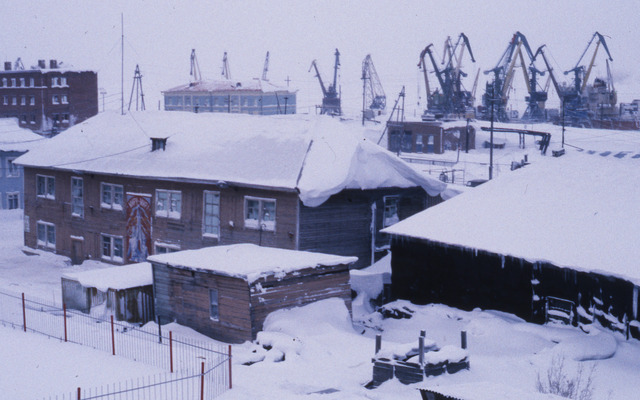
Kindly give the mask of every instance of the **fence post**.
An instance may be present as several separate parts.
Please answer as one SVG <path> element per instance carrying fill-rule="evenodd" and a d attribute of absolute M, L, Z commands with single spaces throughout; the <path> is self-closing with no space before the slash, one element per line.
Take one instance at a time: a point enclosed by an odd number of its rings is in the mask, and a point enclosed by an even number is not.
<path fill-rule="evenodd" d="M 64 319 L 63 317 L 64 325 L 64 332 L 65 342 L 69 341 L 68 340 L 67 329 L 67 312 L 66 303 L 63 303 L 63 313 Z"/>
<path fill-rule="evenodd" d="M 463 349 L 467 349 L 467 332 L 463 330 L 462 332 L 461 330 L 461 348 Z"/>
<path fill-rule="evenodd" d="M 169 334 L 169 341 L 170 359 L 170 372 L 173 373 L 173 360 L 172 341 L 172 331 L 170 331 Z"/>
<path fill-rule="evenodd" d="M 25 296 L 23 292 L 22 294 L 22 302 L 23 320 L 23 329 L 25 333 L 26 331 L 26 313 L 25 300 Z"/>
<path fill-rule="evenodd" d="M 202 362 L 201 365 L 201 387 L 200 400 L 204 400 L 204 372 L 205 368 L 204 366 L 204 362 Z"/>
<path fill-rule="evenodd" d="M 77 400 L 81 400 L 81 389 L 79 386 L 77 389 Z"/>
<path fill-rule="evenodd" d="M 115 345 L 114 326 L 114 322 L 113 315 L 110 316 L 111 323 L 111 327 L 112 345 L 112 355 L 116 356 L 115 355 Z"/>
<path fill-rule="evenodd" d="M 232 347 L 230 344 L 228 347 L 229 365 L 229 389 L 232 389 Z"/>

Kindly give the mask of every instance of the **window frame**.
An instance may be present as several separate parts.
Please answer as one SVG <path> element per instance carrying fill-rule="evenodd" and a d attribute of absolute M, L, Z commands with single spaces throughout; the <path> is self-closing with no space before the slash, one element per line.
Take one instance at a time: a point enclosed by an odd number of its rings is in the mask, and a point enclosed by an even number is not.
<path fill-rule="evenodd" d="M 245 196 L 244 201 L 244 212 L 243 216 L 244 220 L 244 228 L 275 232 L 276 230 L 277 204 L 276 199 L 270 198 L 265 198 L 250 196 Z M 249 204 L 248 206 L 249 201 L 258 201 L 258 219 L 248 219 Z M 267 221 L 264 220 L 264 203 L 273 203 L 273 220 Z"/>
<path fill-rule="evenodd" d="M 124 240 L 123 236 L 107 234 L 101 233 L 101 259 L 107 261 L 119 263 L 124 263 Z M 120 241 L 120 256 L 116 255 L 116 241 Z M 105 239 L 108 239 L 109 243 L 108 242 L 109 255 L 105 255 Z"/>
<path fill-rule="evenodd" d="M 83 178 L 79 177 L 75 177 L 71 176 L 71 215 L 77 217 L 84 218 L 84 189 Z M 75 191 L 79 188 L 79 194 Z"/>
<path fill-rule="evenodd" d="M 5 176 L 8 178 L 16 178 L 21 176 L 19 166 L 12 162 L 18 157 L 10 157 L 6 159 L 6 172 Z"/>
<path fill-rule="evenodd" d="M 156 241 L 154 244 L 154 255 L 157 254 L 165 254 L 180 251 L 180 246 L 175 244 L 168 243 Z M 164 249 L 160 251 L 157 250 L 160 249 Z"/>
<path fill-rule="evenodd" d="M 51 97 L 52 104 L 56 105 L 60 104 L 60 99 L 59 95 L 55 94 Z"/>
<path fill-rule="evenodd" d="M 55 177 L 46 175 L 36 174 L 36 196 L 40 198 L 44 198 L 52 200 L 55 200 Z M 40 179 L 43 179 L 44 185 L 44 190 L 41 194 L 39 187 Z M 51 194 L 49 191 L 49 185 L 51 181 L 53 189 Z"/>
<path fill-rule="evenodd" d="M 108 209 L 120 211 L 124 210 L 124 194 L 125 194 L 123 185 L 109 183 L 105 182 L 101 182 L 100 187 L 100 207 L 104 209 Z M 116 196 L 115 197 L 116 190 L 115 192 L 116 187 L 121 189 L 121 203 L 119 204 L 115 202 Z M 109 187 L 109 193 L 110 198 L 108 203 L 104 201 L 105 187 Z"/>
<path fill-rule="evenodd" d="M 399 209 L 400 197 L 397 195 L 388 195 L 383 197 L 383 227 L 385 228 L 399 222 Z M 389 213 L 388 206 L 388 201 L 393 201 L 393 204 L 389 204 L 389 207 L 394 206 L 395 210 L 394 215 L 390 216 L 387 214 Z"/>
<path fill-rule="evenodd" d="M 6 200 L 7 208 L 8 210 L 15 209 L 20 209 L 20 192 L 6 192 Z M 11 207 L 13 201 L 14 202 L 15 200 L 15 203 L 16 207 Z"/>
<path fill-rule="evenodd" d="M 219 191 L 212 191 L 205 190 L 203 193 L 203 212 L 202 229 L 202 233 L 203 237 L 219 238 L 220 236 L 221 221 L 220 218 L 221 197 Z M 210 205 L 215 208 L 217 204 L 217 216 L 214 212 L 210 215 L 207 212 L 207 207 L 209 204 L 207 201 L 207 195 L 212 195 L 217 197 L 217 203 L 211 203 Z M 207 219 L 208 215 L 214 218 L 217 218 L 217 224 L 207 224 Z M 210 227 L 215 228 L 218 232 L 209 232 L 208 229 Z"/>
<path fill-rule="evenodd" d="M 209 288 L 209 306 L 210 314 L 209 316 L 211 320 L 216 321 L 220 321 L 220 294 L 218 288 Z"/>
<path fill-rule="evenodd" d="M 37 245 L 43 247 L 53 249 L 55 250 L 56 246 L 56 239 L 55 224 L 39 220 L 36 225 L 37 225 L 36 233 Z M 44 240 L 41 239 L 40 234 L 40 227 L 43 227 L 44 231 Z M 50 234 L 53 233 L 53 241 L 50 241 Z"/>
<path fill-rule="evenodd" d="M 155 210 L 154 215 L 157 217 L 179 220 L 181 219 L 182 205 L 182 192 L 178 190 L 156 189 L 154 205 Z M 166 195 L 166 204 L 164 201 L 162 204 L 162 209 L 158 209 L 160 198 L 159 194 L 163 194 Z M 179 197 L 179 202 L 178 211 L 173 210 L 174 197 Z"/>

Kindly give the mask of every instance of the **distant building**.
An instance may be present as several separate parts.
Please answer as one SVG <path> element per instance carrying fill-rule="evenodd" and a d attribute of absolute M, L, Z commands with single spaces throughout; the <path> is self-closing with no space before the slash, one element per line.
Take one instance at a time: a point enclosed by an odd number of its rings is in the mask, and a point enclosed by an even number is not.
<path fill-rule="evenodd" d="M 388 150 L 397 153 L 442 154 L 447 150 L 462 150 L 475 149 L 475 127 L 472 125 L 467 126 L 466 121 L 453 121 L 449 122 L 431 121 L 387 121 L 388 140 L 387 145 Z"/>
<path fill-rule="evenodd" d="M 287 114 L 296 114 L 296 92 L 288 89 L 275 86 L 267 81 L 255 79 L 251 81 L 240 82 L 228 80 L 208 81 L 198 81 L 176 87 L 163 92 L 166 111 L 214 112 L 225 113 L 238 113 L 262 115 Z"/>
<path fill-rule="evenodd" d="M 10 62 L 4 62 L 4 68 L 0 73 L 0 119 L 9 117 L 18 118 L 20 126 L 47 136 L 52 136 L 98 113 L 98 94 L 97 73 L 93 71 L 79 71 L 64 67 L 55 60 L 49 60 L 49 65 L 43 60 L 39 60 L 37 66 L 25 69 L 20 61 L 16 61 L 15 66 Z"/>
<path fill-rule="evenodd" d="M 17 119 L 13 118 L 0 119 L 0 209 L 16 209 L 23 208 L 23 167 L 14 163 L 14 160 L 45 139 L 27 129 L 19 127 Z"/>

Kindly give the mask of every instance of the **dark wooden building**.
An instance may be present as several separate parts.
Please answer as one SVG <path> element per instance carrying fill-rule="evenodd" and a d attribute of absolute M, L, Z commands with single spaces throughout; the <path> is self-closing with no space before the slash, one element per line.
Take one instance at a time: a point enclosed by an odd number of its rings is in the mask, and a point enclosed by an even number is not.
<path fill-rule="evenodd" d="M 541 323 L 551 320 L 561 320 L 575 324 L 594 323 L 640 338 L 639 296 L 640 270 L 638 266 L 640 251 L 634 242 L 626 239 L 634 235 L 640 222 L 634 187 L 640 184 L 640 176 L 626 173 L 636 167 L 637 159 L 604 158 L 572 153 L 560 159 L 548 159 L 501 177 L 410 218 L 384 231 L 392 236 L 392 293 L 394 297 L 406 299 L 419 303 L 442 303 L 464 309 L 480 308 L 501 310 L 518 315 L 526 320 Z M 611 181 L 624 183 L 611 186 Z"/>
<path fill-rule="evenodd" d="M 351 292 L 349 284 L 349 267 L 357 258 L 262 247 L 250 244 L 239 244 L 228 246 L 219 246 L 153 256 L 149 259 L 153 266 L 153 282 L 156 313 L 161 323 L 175 322 L 192 328 L 217 340 L 234 343 L 255 339 L 269 313 L 277 310 L 300 306 L 324 299 L 336 297 L 344 300 L 347 307 L 351 312 Z"/>
<path fill-rule="evenodd" d="M 45 60 L 39 60 L 37 65 L 26 69 L 19 58 L 13 66 L 11 62 L 4 62 L 4 70 L 0 71 L 0 118 L 14 117 L 18 119 L 21 127 L 30 129 L 42 135 L 51 136 L 91 117 L 98 113 L 98 86 L 97 73 L 93 71 L 77 70 L 66 66 L 56 60 L 49 60 L 48 66 Z"/>
<path fill-rule="evenodd" d="M 103 113 L 52 139 L 36 154 L 31 152 L 22 157 L 25 177 L 25 246 L 48 249 L 70 257 L 75 264 L 90 258 L 118 264 L 143 261 L 149 255 L 211 246 L 244 243 L 295 250 L 304 250 L 359 257 L 356 267 L 364 267 L 388 249 L 389 237 L 379 230 L 441 201 L 440 193 L 447 185 L 419 173 L 384 149 L 360 139 L 341 124 L 327 117 L 281 116 L 264 117 L 208 113 L 146 112 L 131 116 Z"/>
<path fill-rule="evenodd" d="M 472 125 L 467 125 L 466 121 L 451 122 L 429 121 L 387 121 L 387 148 L 391 151 L 397 153 L 441 154 L 446 151 L 459 149 L 463 151 L 470 149 L 475 149 L 475 127 Z"/>

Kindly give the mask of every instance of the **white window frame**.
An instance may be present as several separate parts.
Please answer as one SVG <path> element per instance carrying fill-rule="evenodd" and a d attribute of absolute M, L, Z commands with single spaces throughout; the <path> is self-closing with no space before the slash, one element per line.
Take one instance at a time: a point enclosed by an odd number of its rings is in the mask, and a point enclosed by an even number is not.
<path fill-rule="evenodd" d="M 101 249 L 101 259 L 108 261 L 122 263 L 124 262 L 124 240 L 122 236 L 106 234 L 102 233 L 101 236 L 101 243 L 100 241 Z M 105 254 L 105 239 L 108 239 L 109 243 L 108 254 L 109 255 Z M 116 255 L 116 244 L 118 240 L 120 243 L 120 255 Z"/>
<path fill-rule="evenodd" d="M 245 228 L 255 229 L 267 231 L 275 231 L 276 227 L 277 205 L 276 200 L 271 198 L 264 198 L 249 196 L 245 196 L 244 205 L 244 224 Z M 258 219 L 248 218 L 248 205 L 249 201 L 258 201 Z M 264 220 L 265 209 L 264 204 L 266 203 L 273 203 L 273 220 Z"/>
<path fill-rule="evenodd" d="M 37 221 L 37 228 L 36 232 L 37 242 L 38 246 L 42 246 L 47 248 L 56 249 L 56 239 L 55 224 L 43 221 Z M 44 231 L 44 239 L 41 239 L 40 234 L 40 226 Z M 50 240 L 50 233 L 53 232 L 53 241 Z"/>
<path fill-rule="evenodd" d="M 37 197 L 55 200 L 55 177 L 37 174 L 36 177 L 36 191 Z M 42 179 L 44 183 L 44 191 L 42 192 L 39 191 L 39 183 Z M 49 183 L 52 182 L 53 193 L 49 193 Z"/>
<path fill-rule="evenodd" d="M 182 191 L 160 189 L 156 189 L 155 206 L 155 215 L 158 217 L 162 217 L 179 220 L 181 219 L 182 197 Z M 165 199 L 166 203 L 160 203 L 160 194 L 167 196 Z M 173 204 L 177 202 L 180 204 Z"/>
<path fill-rule="evenodd" d="M 84 218 L 84 190 L 83 179 L 79 177 L 71 177 L 71 207 L 72 215 L 77 217 Z M 76 189 L 79 189 L 79 192 L 76 192 Z"/>
<path fill-rule="evenodd" d="M 203 193 L 203 223 L 202 221 L 203 236 L 205 237 L 220 238 L 220 203 L 221 201 L 220 192 L 216 191 L 206 191 L 206 189 Z M 207 206 L 209 205 L 207 202 L 207 195 L 217 197 L 217 204 L 213 203 L 209 204 L 215 209 L 217 205 L 217 215 L 215 212 L 207 213 Z M 217 218 L 217 224 L 207 224 L 207 217 Z"/>
<path fill-rule="evenodd" d="M 209 301 L 210 315 L 210 319 L 214 321 L 220 321 L 220 306 L 219 302 L 220 296 L 219 290 L 210 288 L 209 291 Z"/>
<path fill-rule="evenodd" d="M 19 166 L 17 165 L 13 162 L 16 158 L 14 157 L 12 158 L 7 158 L 6 161 L 6 177 L 10 177 L 12 178 L 19 177 L 21 176 Z"/>
<path fill-rule="evenodd" d="M 12 209 L 20 209 L 20 192 L 7 192 L 6 195 L 6 199 L 7 209 L 11 210 Z M 16 206 L 17 207 L 11 207 L 11 202 L 15 200 Z"/>
<path fill-rule="evenodd" d="M 387 227 L 399 222 L 399 196 L 395 195 L 388 196 L 383 196 L 383 227 Z M 392 215 L 389 214 L 388 206 L 392 206 L 393 205 L 395 209 L 395 213 Z M 389 204 L 387 203 L 393 201 L 393 204 Z"/>
<path fill-rule="evenodd" d="M 113 184 L 109 183 L 101 182 L 100 200 L 100 204 L 101 208 L 123 211 L 124 199 L 124 187 L 121 185 Z M 121 203 L 116 203 L 116 188 L 120 189 L 121 196 L 120 199 Z M 105 202 L 105 188 L 109 188 L 109 197 L 108 202 Z"/>

